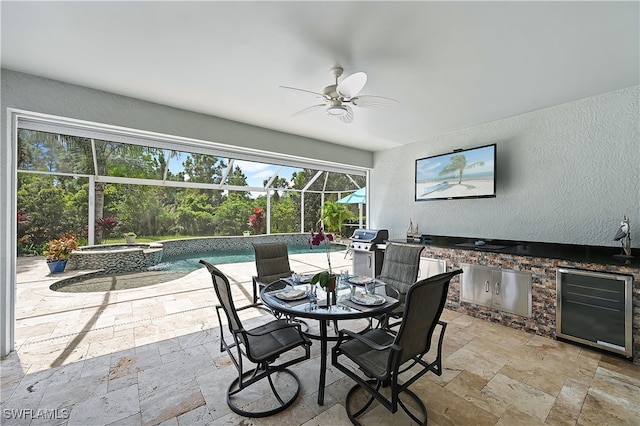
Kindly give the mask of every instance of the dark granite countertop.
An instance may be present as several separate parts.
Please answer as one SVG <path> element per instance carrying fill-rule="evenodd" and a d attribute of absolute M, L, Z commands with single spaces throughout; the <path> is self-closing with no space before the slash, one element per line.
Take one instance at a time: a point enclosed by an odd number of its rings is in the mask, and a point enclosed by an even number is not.
<path fill-rule="evenodd" d="M 589 246 L 583 245 L 503 240 L 482 239 L 485 244 L 480 246 L 475 243 L 481 239 L 474 238 L 430 235 L 422 235 L 419 241 L 407 241 L 407 239 L 391 239 L 387 242 L 407 243 L 446 248 L 492 252 L 523 256 L 550 258 L 587 263 L 640 267 L 640 249 L 632 248 L 632 259 L 621 257 L 622 247 Z"/>

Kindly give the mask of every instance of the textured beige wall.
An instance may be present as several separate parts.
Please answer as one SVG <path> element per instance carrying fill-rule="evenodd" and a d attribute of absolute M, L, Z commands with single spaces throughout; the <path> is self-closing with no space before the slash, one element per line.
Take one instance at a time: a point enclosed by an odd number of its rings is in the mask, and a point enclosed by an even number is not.
<path fill-rule="evenodd" d="M 468 128 L 375 154 L 370 180 L 371 192 L 370 218 L 372 227 L 389 229 L 392 238 L 404 237 L 410 217 L 425 234 L 457 236 L 487 239 L 506 239 L 607 246 L 620 245 L 612 239 L 624 215 L 631 216 L 632 247 L 640 247 L 640 85 L 630 88 Z M 414 202 L 415 159 L 451 152 L 459 148 L 470 148 L 497 142 L 497 198 Z"/>

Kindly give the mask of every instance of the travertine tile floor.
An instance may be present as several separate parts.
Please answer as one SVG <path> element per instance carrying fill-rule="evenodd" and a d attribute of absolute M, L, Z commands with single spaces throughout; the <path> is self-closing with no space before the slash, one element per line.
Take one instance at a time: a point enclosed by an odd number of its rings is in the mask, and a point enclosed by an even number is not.
<path fill-rule="evenodd" d="M 353 383 L 332 368 L 328 369 L 325 405 L 317 406 L 318 344 L 312 347 L 312 359 L 293 367 L 303 381 L 301 394 L 291 410 L 265 419 L 246 419 L 231 413 L 225 402 L 225 389 L 236 373 L 225 354 L 219 352 L 219 330 L 214 308 L 216 300 L 209 276 L 202 269 L 176 281 L 138 289 L 92 294 L 55 293 L 47 287 L 60 277 L 51 277 L 42 258 L 19 259 L 16 344 L 17 350 L 1 360 L 0 422 L 4 425 L 153 425 L 350 425 L 344 410 L 344 396 Z M 441 378 L 429 373 L 412 386 L 429 408 L 429 425 L 640 425 L 640 367 L 613 356 L 515 330 L 447 310 L 442 317 L 449 323 L 445 339 L 444 372 Z M 236 303 L 250 298 L 253 263 L 220 265 L 233 283 Z M 327 266 L 323 252 L 290 256 L 293 270 L 310 273 Z M 391 415 L 380 406 L 367 415 L 367 424 L 411 424 L 401 412 Z M 242 316 L 249 326 L 270 319 L 259 310 L 246 310 Z M 337 269 L 351 264 L 342 253 L 332 253 L 332 266 Z"/>

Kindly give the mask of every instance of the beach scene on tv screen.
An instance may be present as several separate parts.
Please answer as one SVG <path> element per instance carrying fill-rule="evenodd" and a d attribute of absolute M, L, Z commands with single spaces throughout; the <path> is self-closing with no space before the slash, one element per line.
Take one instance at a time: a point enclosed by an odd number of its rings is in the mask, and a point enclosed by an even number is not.
<path fill-rule="evenodd" d="M 423 159 L 416 161 L 416 200 L 423 200 L 447 198 L 494 196 L 495 174 L 494 153 L 495 145 L 484 147 Z"/>

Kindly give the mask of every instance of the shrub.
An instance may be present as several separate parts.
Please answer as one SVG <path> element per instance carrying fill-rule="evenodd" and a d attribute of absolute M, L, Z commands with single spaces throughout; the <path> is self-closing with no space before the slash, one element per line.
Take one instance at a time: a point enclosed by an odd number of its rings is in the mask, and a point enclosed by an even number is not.
<path fill-rule="evenodd" d="M 57 240 L 52 240 L 47 243 L 47 248 L 44 252 L 47 261 L 50 262 L 62 260 L 68 260 L 72 251 L 77 249 L 79 245 L 78 242 L 78 237 L 76 234 L 69 233 L 61 235 Z"/>

